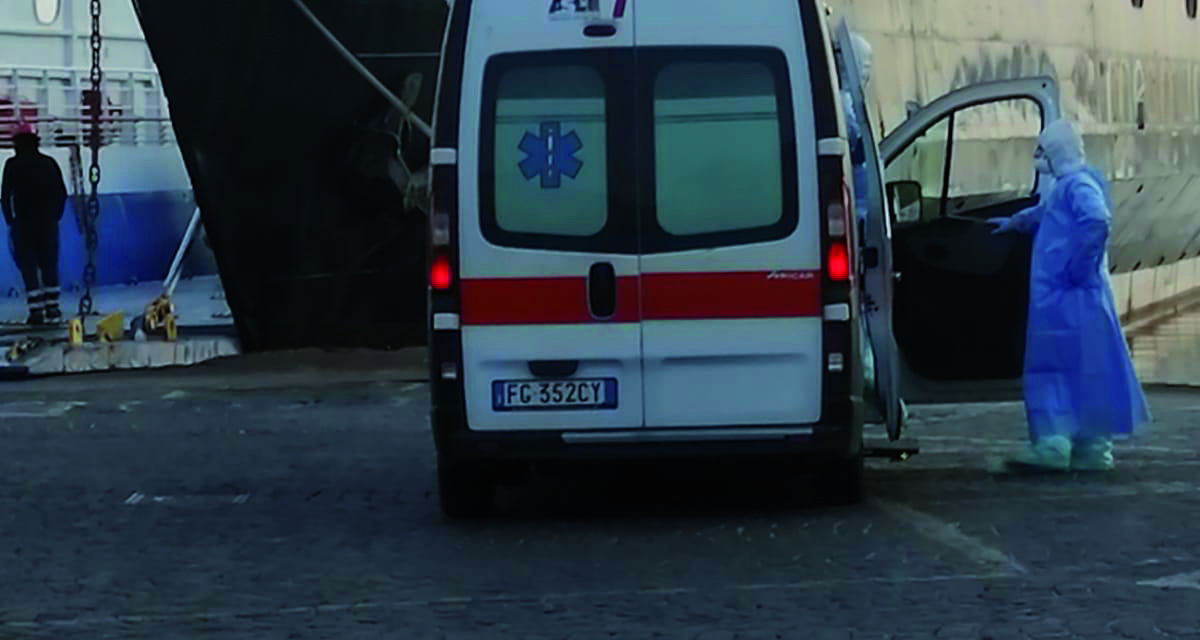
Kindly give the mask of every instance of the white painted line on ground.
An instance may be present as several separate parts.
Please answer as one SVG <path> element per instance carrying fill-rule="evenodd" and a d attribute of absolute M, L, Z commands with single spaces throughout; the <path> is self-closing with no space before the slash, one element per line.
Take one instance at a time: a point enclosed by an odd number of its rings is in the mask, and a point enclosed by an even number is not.
<path fill-rule="evenodd" d="M 1036 492 L 1036 497 L 1031 496 L 1027 487 L 1015 483 L 1013 490 L 1006 490 L 1003 485 L 989 485 L 988 490 L 948 499 L 933 498 L 927 501 L 922 500 L 923 504 L 935 506 L 946 506 L 966 503 L 975 504 L 999 504 L 1003 503 L 1028 504 L 1032 497 L 1037 501 L 1057 501 L 1066 500 L 1076 502 L 1087 500 L 1173 495 L 1200 496 L 1200 484 L 1180 482 L 1149 482 L 1118 486 L 1078 483 L 1069 475 L 1061 475 L 1062 483 L 1056 486 L 1048 483 L 1041 483 L 1031 490 Z M 1019 480 L 1020 475 L 1013 475 L 1013 481 Z"/>
<path fill-rule="evenodd" d="M 1200 571 L 1173 575 L 1153 580 L 1145 580 L 1137 582 L 1137 585 L 1141 586 L 1165 589 L 1187 589 L 1200 590 Z"/>
<path fill-rule="evenodd" d="M 1013 440 L 971 437 L 965 436 L 916 436 L 916 440 L 920 443 L 930 442 L 945 443 L 963 443 L 963 447 L 921 447 L 921 452 L 956 453 L 1002 448 L 1006 450 L 1016 450 L 1029 444 L 1028 440 Z M 1190 447 L 1168 447 L 1136 444 L 1118 441 L 1115 445 L 1115 450 L 1118 454 L 1122 452 L 1141 452 L 1186 455 L 1196 455 L 1196 450 Z"/>
<path fill-rule="evenodd" d="M 981 455 L 996 455 L 1005 456 L 1016 453 L 1019 449 L 1018 447 L 976 445 L 964 447 L 929 446 L 919 441 L 919 456 L 944 456 L 948 455 L 959 456 L 976 454 Z M 1140 454 L 1167 457 L 1175 459 L 1183 458 L 1182 462 L 1186 462 L 1191 459 L 1200 458 L 1200 453 L 1194 450 L 1178 448 L 1174 449 L 1162 448 L 1122 447 L 1118 445 L 1114 450 L 1114 455 L 1119 462 L 1123 457 L 1133 454 Z"/>
<path fill-rule="evenodd" d="M 20 410 L 16 409 L 4 411 L 0 409 L 0 419 L 26 419 L 59 418 L 64 416 L 75 408 L 87 406 L 87 402 L 77 401 L 52 402 L 48 405 L 42 402 L 26 403 L 14 403 L 3 406 L 10 407 L 19 407 L 23 404 L 46 408 Z"/>
<path fill-rule="evenodd" d="M 127 505 L 136 505 L 149 503 L 185 506 L 195 506 L 209 504 L 245 504 L 250 497 L 249 493 L 225 495 L 187 495 L 183 496 L 157 495 L 150 495 L 139 492 L 134 492 L 123 502 Z"/>
<path fill-rule="evenodd" d="M 123 615 L 83 616 L 70 618 L 0 622 L 0 628 L 22 628 L 29 629 L 106 627 L 133 624 L 226 620 L 237 618 L 260 618 L 272 616 L 305 616 L 324 613 L 380 611 L 449 606 L 542 604 L 549 602 L 584 600 L 623 599 L 645 597 L 681 596 L 719 592 L 798 591 L 819 590 L 864 584 L 894 585 L 994 581 L 1015 578 L 1009 573 L 984 573 L 951 575 L 890 577 L 885 576 L 865 578 L 816 580 L 782 583 L 757 583 L 700 587 L 632 589 L 464 597 L 418 598 L 386 602 L 370 602 L 354 604 L 331 604 L 282 608 L 265 608 L 246 610 L 211 610 L 207 612 L 194 612 L 194 608 L 182 608 L 156 615 Z"/>
<path fill-rule="evenodd" d="M 987 468 L 991 474 L 990 467 L 986 464 L 977 465 L 940 459 L 936 463 L 932 463 L 930 458 L 921 459 L 922 453 L 906 462 L 899 468 L 926 471 L 956 471 L 973 470 Z M 1200 460 L 1186 459 L 1142 459 L 1132 460 L 1124 459 L 1118 456 L 1116 460 L 1116 469 L 1110 473 L 1120 473 L 1125 469 L 1141 469 L 1149 467 L 1164 467 L 1179 468 L 1200 466 Z M 1097 476 L 1099 472 L 1077 472 L 1081 475 Z M 886 466 L 880 466 L 880 470 L 890 472 L 896 472 Z M 977 462 L 984 463 L 990 462 L 981 456 Z M 892 467 L 896 463 L 883 463 Z M 1008 473 L 1003 475 L 1009 476 L 1020 475 Z"/>
<path fill-rule="evenodd" d="M 936 543 L 950 548 L 977 563 L 1012 573 L 1025 574 L 1029 572 L 1010 555 L 960 531 L 957 525 L 899 503 L 878 499 L 872 499 L 871 504 L 888 515 L 908 525 L 920 535 Z"/>

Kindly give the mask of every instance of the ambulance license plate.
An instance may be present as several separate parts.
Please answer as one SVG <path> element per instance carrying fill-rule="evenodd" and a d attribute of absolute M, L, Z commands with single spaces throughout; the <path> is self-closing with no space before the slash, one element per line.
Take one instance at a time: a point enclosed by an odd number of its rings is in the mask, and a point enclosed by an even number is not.
<path fill-rule="evenodd" d="M 508 380 L 494 381 L 492 387 L 493 396 L 492 402 L 494 411 L 580 410 L 612 410 L 618 407 L 617 380 L 613 378 L 594 379 L 546 380 Z"/>

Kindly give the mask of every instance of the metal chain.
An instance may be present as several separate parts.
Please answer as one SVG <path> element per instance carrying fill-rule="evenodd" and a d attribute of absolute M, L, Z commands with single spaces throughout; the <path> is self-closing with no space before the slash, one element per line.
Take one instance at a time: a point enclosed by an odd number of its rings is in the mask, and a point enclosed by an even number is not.
<path fill-rule="evenodd" d="M 95 284 L 97 272 L 95 261 L 95 255 L 98 244 L 97 224 L 100 211 L 98 188 L 100 178 L 99 153 L 101 142 L 100 120 L 101 112 L 101 28 L 100 24 L 101 0 L 90 0 L 90 8 L 92 21 L 90 42 L 92 57 L 92 62 L 90 71 L 91 93 L 89 97 L 91 125 L 88 142 L 91 152 L 91 162 L 88 175 L 90 190 L 86 204 L 86 213 L 84 217 L 85 238 L 88 260 L 83 273 L 84 291 L 79 304 L 79 316 L 91 315 L 93 308 L 92 288 Z"/>

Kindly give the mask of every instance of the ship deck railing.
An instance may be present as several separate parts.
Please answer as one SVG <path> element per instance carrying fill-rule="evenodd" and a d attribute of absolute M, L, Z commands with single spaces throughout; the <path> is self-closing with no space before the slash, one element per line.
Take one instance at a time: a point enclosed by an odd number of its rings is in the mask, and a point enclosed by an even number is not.
<path fill-rule="evenodd" d="M 19 119 L 37 124 L 43 144 L 66 147 L 87 145 L 91 132 L 91 109 L 88 103 L 91 85 L 89 68 L 0 65 L 0 148 L 10 148 L 13 127 Z M 101 145 L 176 145 L 166 99 L 156 69 L 104 69 L 101 93 Z"/>

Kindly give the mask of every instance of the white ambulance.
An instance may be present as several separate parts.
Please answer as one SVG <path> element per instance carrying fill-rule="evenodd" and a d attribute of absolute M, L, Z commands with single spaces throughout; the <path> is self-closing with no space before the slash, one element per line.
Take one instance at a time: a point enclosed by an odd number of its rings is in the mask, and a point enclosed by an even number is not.
<path fill-rule="evenodd" d="M 700 456 L 793 456 L 799 469 L 819 465 L 832 495 L 852 503 L 862 495 L 864 421 L 885 424 L 889 437 L 900 438 L 901 377 L 915 400 L 953 397 L 953 392 L 1013 394 L 1023 337 L 1022 256 L 1027 277 L 1028 239 L 993 236 L 983 220 L 1027 207 L 1035 190 L 1033 169 L 989 192 L 955 186 L 989 167 L 987 124 L 1002 120 L 1029 129 L 1020 150 L 1028 160 L 1037 131 L 1057 113 L 1057 88 L 1047 77 L 970 86 L 917 110 L 878 146 L 867 126 L 865 144 L 872 210 L 861 230 L 853 221 L 850 159 L 838 71 L 864 106 L 846 26 L 833 35 L 817 0 L 743 0 L 700 4 L 684 0 L 455 0 L 447 27 L 436 107 L 430 233 L 430 351 L 432 410 L 442 508 L 449 515 L 475 514 L 490 505 L 495 485 L 508 471 L 531 462 L 589 457 Z M 858 324 L 865 316 L 874 348 L 881 409 L 865 410 Z M 956 364 L 934 353 L 964 338 L 990 338 L 995 358 Z M 965 314 L 959 305 L 973 301 L 985 306 Z M 1004 358 L 1016 347 L 1015 371 Z"/>

